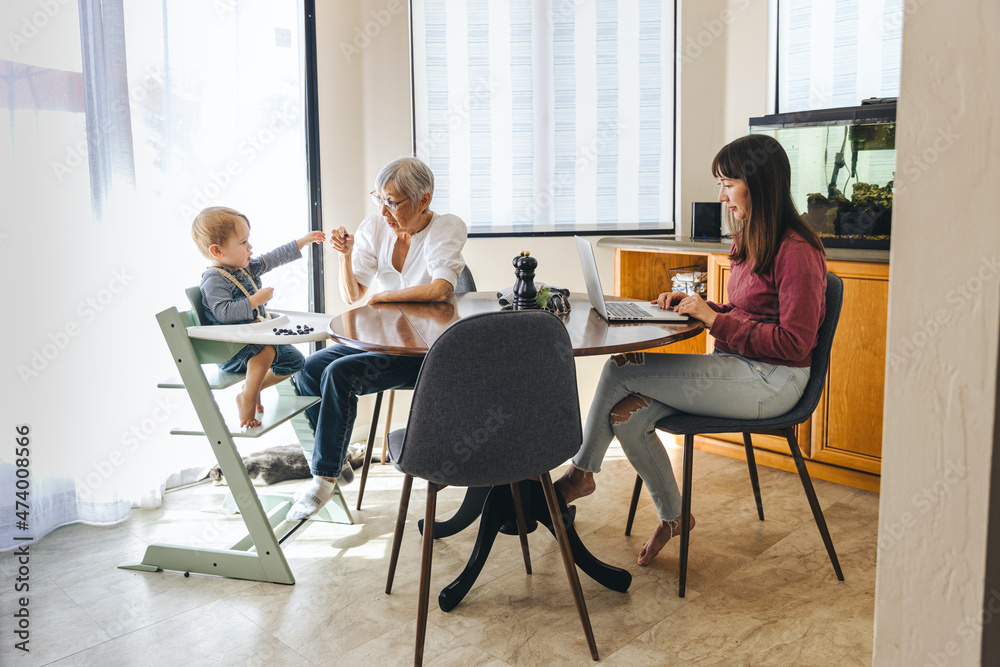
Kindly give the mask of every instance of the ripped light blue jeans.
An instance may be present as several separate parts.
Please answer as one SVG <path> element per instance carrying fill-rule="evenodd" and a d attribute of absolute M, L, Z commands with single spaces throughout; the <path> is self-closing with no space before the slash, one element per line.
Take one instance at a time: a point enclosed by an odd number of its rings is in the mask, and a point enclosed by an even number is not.
<path fill-rule="evenodd" d="M 585 426 L 582 447 L 573 460 L 574 467 L 584 471 L 598 472 L 611 442 L 616 436 L 626 456 L 646 485 L 661 520 L 673 520 L 681 514 L 681 497 L 667 453 L 655 432 L 655 425 L 660 419 L 681 412 L 706 416 L 742 419 L 758 419 L 776 417 L 789 411 L 801 397 L 811 369 L 768 364 L 737 355 L 716 351 L 711 354 L 630 353 L 613 355 L 605 364 Z M 647 398 L 621 424 L 611 418 L 612 410 L 623 398 L 636 394 Z"/>

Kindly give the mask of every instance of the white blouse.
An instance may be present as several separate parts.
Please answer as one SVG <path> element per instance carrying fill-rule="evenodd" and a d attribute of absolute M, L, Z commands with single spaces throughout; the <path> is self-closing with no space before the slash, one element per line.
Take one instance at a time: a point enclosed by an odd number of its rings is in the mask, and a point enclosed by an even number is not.
<path fill-rule="evenodd" d="M 468 234 L 466 223 L 456 215 L 434 213 L 430 223 L 422 230 L 412 236 L 409 250 L 401 271 L 397 271 L 392 265 L 392 255 L 397 236 L 380 215 L 372 215 L 365 218 L 357 230 L 352 256 L 353 271 L 358 282 L 371 289 L 376 279 L 381 290 L 397 290 L 429 283 L 436 279 L 445 279 L 454 287 L 465 265 L 462 253 Z"/>

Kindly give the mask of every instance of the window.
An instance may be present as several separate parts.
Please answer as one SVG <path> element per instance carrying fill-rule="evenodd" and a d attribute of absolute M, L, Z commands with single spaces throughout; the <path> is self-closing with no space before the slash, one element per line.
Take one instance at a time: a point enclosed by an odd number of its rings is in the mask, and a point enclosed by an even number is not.
<path fill-rule="evenodd" d="M 188 283 L 195 284 L 205 261 L 196 251 L 188 231 L 196 213 L 206 206 L 226 205 L 247 214 L 252 225 L 251 240 L 256 256 L 303 235 L 309 230 L 309 190 L 305 130 L 305 70 L 303 9 L 296 0 L 262 3 L 223 2 L 149 3 L 126 0 L 125 10 L 130 102 L 135 150 L 136 179 L 141 197 L 158 203 L 160 215 L 181 241 L 179 253 L 190 267 L 186 274 Z M 274 305 L 293 310 L 308 311 L 308 254 L 303 259 L 269 272 L 263 280 L 277 292 Z"/>
<path fill-rule="evenodd" d="M 777 113 L 791 113 L 804 110 L 856 106 L 867 97 L 896 97 L 899 91 L 903 0 L 778 0 Z"/>
<path fill-rule="evenodd" d="M 149 227 L 139 231 L 160 243 L 167 237 L 178 281 L 171 290 L 194 284 L 205 262 L 192 244 L 188 230 L 196 213 L 206 206 L 225 205 L 247 213 L 253 226 L 252 245 L 261 253 L 304 234 L 310 228 L 310 198 L 306 148 L 304 9 L 299 0 L 266 3 L 204 2 L 149 3 L 136 0 L 61 2 L 41 5 L 35 0 L 11 0 L 7 9 L 16 28 L 0 44 L 0 146 L 0 158 L 15 207 L 23 214 L 59 220 L 91 213 L 93 225 L 112 224 L 108 216 L 133 216 L 140 208 Z M 282 308 L 309 310 L 308 260 L 279 268 L 267 277 L 280 296 Z M 58 192 L 57 200 L 41 191 Z"/>
<path fill-rule="evenodd" d="M 460 215 L 475 235 L 645 231 L 672 232 L 674 203 L 674 3 L 668 0 L 638 0 L 621 3 L 607 0 L 511 0 L 505 3 L 438 0 L 413 0 L 414 90 L 415 151 L 435 172 L 434 210 Z"/>

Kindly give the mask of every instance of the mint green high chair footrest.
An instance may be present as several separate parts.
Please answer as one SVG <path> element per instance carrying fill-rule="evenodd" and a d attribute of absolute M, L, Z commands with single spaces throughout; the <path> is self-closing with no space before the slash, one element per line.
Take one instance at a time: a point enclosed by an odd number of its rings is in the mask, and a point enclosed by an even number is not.
<path fill-rule="evenodd" d="M 235 402 L 224 405 L 221 410 L 229 435 L 234 438 L 257 438 L 302 412 L 309 407 L 320 401 L 319 397 L 303 397 L 295 395 L 271 394 L 262 394 L 261 398 L 264 409 L 263 413 L 257 415 L 261 422 L 260 426 L 249 428 L 243 428 L 239 426 L 239 419 Z M 204 436 L 206 432 L 203 426 L 188 426 L 171 429 L 170 434 L 175 435 L 185 435 Z"/>

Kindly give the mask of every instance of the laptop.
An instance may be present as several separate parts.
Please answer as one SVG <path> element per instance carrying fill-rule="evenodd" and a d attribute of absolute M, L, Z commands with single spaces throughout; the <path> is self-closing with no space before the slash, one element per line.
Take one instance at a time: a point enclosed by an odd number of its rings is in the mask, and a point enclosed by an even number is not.
<path fill-rule="evenodd" d="M 609 323 L 628 322 L 687 322 L 689 319 L 687 315 L 680 314 L 668 309 L 662 309 L 648 301 L 606 301 L 602 290 L 595 256 L 590 242 L 578 236 L 574 236 L 590 302 L 594 309 Z"/>

